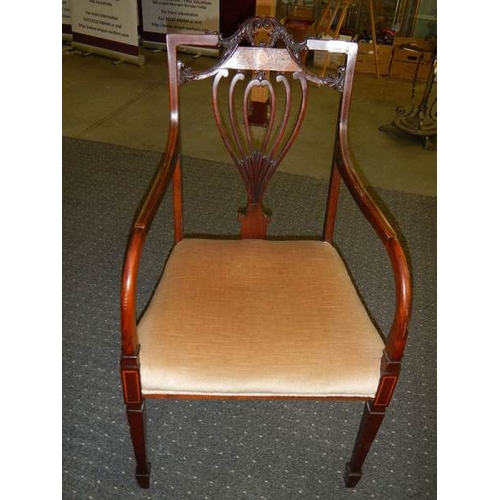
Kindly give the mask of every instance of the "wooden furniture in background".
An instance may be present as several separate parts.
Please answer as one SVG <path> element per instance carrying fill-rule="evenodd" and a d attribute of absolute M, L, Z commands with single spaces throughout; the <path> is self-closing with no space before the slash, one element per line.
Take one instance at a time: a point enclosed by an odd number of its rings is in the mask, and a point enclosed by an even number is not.
<path fill-rule="evenodd" d="M 267 89 L 263 87 L 253 87 L 251 94 L 251 105 L 249 119 L 250 124 L 265 126 L 268 120 L 269 100 Z M 256 0 L 255 15 L 261 17 L 276 17 L 276 0 Z"/>
<path fill-rule="evenodd" d="M 397 235 L 356 174 L 348 150 L 348 120 L 357 47 L 356 43 L 310 39 L 298 44 L 274 18 L 249 18 L 234 35 L 224 40 L 213 34 L 167 34 L 170 112 L 170 128 L 164 160 L 134 220 L 125 256 L 121 289 L 121 375 L 125 405 L 137 465 L 136 478 L 141 487 L 150 487 L 150 465 L 147 454 L 145 406 L 147 398 L 228 398 L 349 400 L 366 402 L 353 452 L 345 470 L 345 486 L 354 487 L 362 476 L 362 466 L 383 419 L 398 379 L 408 330 L 412 294 L 408 264 Z M 246 206 L 239 214 L 241 233 L 239 238 L 189 237 L 183 229 L 183 198 L 179 95 L 179 87 L 206 79 L 212 79 L 212 105 L 217 128 L 246 189 Z M 315 239 L 267 240 L 266 235 L 271 218 L 263 203 L 267 185 L 297 137 L 305 115 L 308 91 L 311 84 L 340 95 L 337 124 L 331 130 L 335 135 L 331 175 L 322 234 Z M 395 286 L 394 313 L 391 329 L 382 336 L 373 325 L 333 241 L 339 191 L 342 181 L 384 247 L 391 262 Z M 169 185 L 172 190 L 174 243 L 162 276 L 142 317 L 137 321 L 136 300 L 141 254 L 151 225 Z M 346 55 L 346 65 L 336 73 L 323 77 L 312 73 L 301 64 L 301 52 L 307 48 Z M 183 65 L 176 56 L 179 45 L 220 46 L 222 55 L 214 67 L 197 72 Z M 270 117 L 265 129 L 254 130 L 249 122 L 250 93 L 254 87 L 266 87 L 270 97 Z M 331 126 L 331 117 L 326 118 L 325 126 Z"/>
<path fill-rule="evenodd" d="M 314 37 L 323 36 L 327 36 L 333 39 L 338 39 L 341 31 L 346 21 L 348 11 L 354 4 L 356 0 L 330 0 L 323 11 L 321 18 L 312 28 L 311 33 Z M 372 0 L 368 0 L 370 20 L 370 25 L 374 60 L 375 64 L 375 74 L 378 79 L 380 76 L 377 40 L 376 34 L 374 12 Z M 321 75 L 324 76 L 329 65 L 331 57 L 327 56 L 323 64 Z M 337 19 L 334 29 L 332 31 L 331 27 L 335 19 Z"/>

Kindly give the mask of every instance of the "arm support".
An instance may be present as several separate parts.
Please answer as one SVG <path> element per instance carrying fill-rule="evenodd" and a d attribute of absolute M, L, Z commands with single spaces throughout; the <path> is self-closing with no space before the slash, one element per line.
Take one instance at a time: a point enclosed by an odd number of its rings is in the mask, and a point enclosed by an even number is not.
<path fill-rule="evenodd" d="M 167 155 L 161 166 L 150 190 L 134 222 L 126 253 L 122 274 L 121 293 L 121 315 L 122 351 L 123 355 L 132 355 L 135 351 L 138 344 L 136 326 L 136 292 L 138 269 L 143 246 L 150 227 L 165 193 L 171 181 L 174 170 L 180 159 L 180 155 L 176 130 L 169 141 L 174 143 L 172 153 Z"/>
<path fill-rule="evenodd" d="M 339 131 L 340 147 L 336 149 L 338 155 L 337 162 L 342 178 L 361 211 L 373 227 L 383 244 L 389 257 L 392 267 L 395 283 L 395 294 L 396 308 L 390 332 L 386 340 L 386 352 L 391 361 L 398 361 L 402 358 L 406 342 L 411 309 L 412 293 L 410 270 L 403 249 L 393 228 L 373 200 L 360 180 L 353 168 L 348 150 L 346 129 L 340 124 Z"/>

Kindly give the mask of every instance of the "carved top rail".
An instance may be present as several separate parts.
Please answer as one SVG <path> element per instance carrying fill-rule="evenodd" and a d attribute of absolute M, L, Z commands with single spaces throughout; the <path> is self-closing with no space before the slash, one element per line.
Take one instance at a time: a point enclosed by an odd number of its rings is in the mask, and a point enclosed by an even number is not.
<path fill-rule="evenodd" d="M 345 67 L 339 67 L 335 75 L 330 73 L 324 77 L 311 73 L 301 62 L 301 52 L 308 50 L 326 50 L 339 53 L 352 54 L 356 52 L 356 44 L 348 44 L 334 40 L 305 39 L 300 42 L 296 42 L 281 24 L 275 18 L 255 17 L 248 20 L 231 36 L 225 39 L 219 37 L 218 42 L 221 52 L 219 63 L 205 71 L 195 72 L 190 68 L 185 68 L 183 64 L 179 61 L 179 80 L 180 84 L 213 76 L 222 68 L 238 69 L 244 61 L 251 62 L 257 66 L 249 69 L 264 69 L 270 71 L 279 71 L 278 67 L 282 67 L 281 71 L 300 71 L 309 82 L 334 88 L 339 91 L 343 91 Z M 281 48 L 285 49 L 281 52 L 261 50 Z M 252 48 L 257 50 L 245 50 L 248 45 Z M 266 59 L 265 54 L 271 56 Z"/>

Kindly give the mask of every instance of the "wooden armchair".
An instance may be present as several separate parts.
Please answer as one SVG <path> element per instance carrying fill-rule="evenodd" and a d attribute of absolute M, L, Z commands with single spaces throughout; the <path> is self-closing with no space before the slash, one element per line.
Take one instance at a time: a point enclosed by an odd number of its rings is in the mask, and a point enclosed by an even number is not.
<path fill-rule="evenodd" d="M 411 302 L 411 284 L 407 262 L 396 233 L 363 186 L 352 167 L 347 142 L 347 126 L 357 45 L 349 42 L 308 39 L 297 44 L 279 23 L 273 18 L 251 18 L 231 38 L 221 39 L 217 34 L 168 34 L 167 39 L 171 122 L 165 158 L 133 224 L 124 262 L 121 293 L 122 350 L 121 373 L 126 410 L 137 464 L 136 475 L 140 487 L 149 487 L 150 467 L 147 456 L 145 422 L 145 399 L 150 398 L 287 398 L 361 400 L 366 402 L 358 436 L 345 471 L 345 485 L 352 488 L 361 479 L 362 465 L 382 421 L 397 382 L 407 334 Z M 183 231 L 179 86 L 212 77 L 212 101 L 215 123 L 244 184 L 247 198 L 245 208 L 240 211 L 241 237 L 232 239 L 186 238 Z M 267 184 L 298 134 L 305 113 L 309 84 L 324 86 L 341 95 L 323 233 L 317 240 L 269 240 L 265 237 L 270 218 L 262 203 Z M 340 185 L 342 181 L 382 242 L 391 261 L 395 284 L 395 314 L 390 331 L 383 338 L 370 320 L 344 264 L 332 243 Z M 151 224 L 169 184 L 172 188 L 174 243 L 161 278 L 140 321 L 136 320 L 136 289 L 141 252 Z M 180 45 L 219 46 L 222 55 L 211 69 L 195 72 L 178 61 L 177 50 Z M 319 78 L 300 63 L 302 50 L 325 50 L 345 56 L 345 65 L 334 74 Z M 257 130 L 248 123 L 253 88 L 266 88 L 269 96 L 269 109 L 266 126 Z M 291 102 L 298 93 L 298 105 Z"/>

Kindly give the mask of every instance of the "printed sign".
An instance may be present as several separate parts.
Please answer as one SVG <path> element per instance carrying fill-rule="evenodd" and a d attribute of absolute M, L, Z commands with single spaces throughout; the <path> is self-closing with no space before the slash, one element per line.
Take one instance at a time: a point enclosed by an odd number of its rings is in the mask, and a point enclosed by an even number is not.
<path fill-rule="evenodd" d="M 68 35 L 71 35 L 71 23 L 72 25 L 71 13 L 70 0 L 62 0 L 62 30 L 63 38 L 68 38 Z"/>
<path fill-rule="evenodd" d="M 167 32 L 176 31 L 219 31 L 219 0 L 142 0 L 142 6 L 144 39 L 150 39 L 156 41 L 164 41 L 164 36 Z M 161 36 L 154 36 L 158 34 Z"/>
<path fill-rule="evenodd" d="M 138 17 L 136 0 L 73 0 L 71 7 L 73 37 L 74 45 L 85 45 L 89 51 L 96 50 L 106 55 L 115 56 L 120 59 L 129 60 L 138 59 L 134 62 L 142 63 L 139 56 Z"/>

